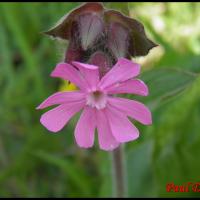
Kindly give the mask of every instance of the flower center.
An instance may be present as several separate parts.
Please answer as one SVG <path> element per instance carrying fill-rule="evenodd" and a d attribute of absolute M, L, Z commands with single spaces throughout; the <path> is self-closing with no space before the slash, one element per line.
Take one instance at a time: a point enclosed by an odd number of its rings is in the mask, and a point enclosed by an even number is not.
<path fill-rule="evenodd" d="M 97 109 L 101 109 L 105 108 L 107 100 L 106 98 L 106 94 L 100 91 L 96 91 L 89 93 L 86 100 L 87 100 L 86 104 L 92 107 L 96 107 Z"/>

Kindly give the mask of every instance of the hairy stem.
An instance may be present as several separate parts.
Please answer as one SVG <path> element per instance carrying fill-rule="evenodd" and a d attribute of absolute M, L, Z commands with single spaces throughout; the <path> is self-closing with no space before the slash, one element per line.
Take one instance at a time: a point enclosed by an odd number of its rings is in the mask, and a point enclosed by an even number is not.
<path fill-rule="evenodd" d="M 125 167 L 124 148 L 122 144 L 121 146 L 120 146 L 112 152 L 112 166 L 113 190 L 113 196 L 118 198 L 122 198 L 127 196 L 127 189 L 126 172 Z"/>

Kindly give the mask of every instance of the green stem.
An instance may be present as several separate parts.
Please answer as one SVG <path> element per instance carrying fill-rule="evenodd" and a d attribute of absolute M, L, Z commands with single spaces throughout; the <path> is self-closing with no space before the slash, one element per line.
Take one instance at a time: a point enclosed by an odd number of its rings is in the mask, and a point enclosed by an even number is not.
<path fill-rule="evenodd" d="M 127 197 L 127 184 L 125 160 L 124 147 L 125 146 L 121 145 L 119 147 L 112 152 L 112 170 L 113 192 L 113 196 L 119 198 Z M 129 10 L 128 3 L 119 3 L 113 2 L 115 3 L 108 2 L 110 3 L 104 3 L 104 6 L 107 8 L 111 9 L 115 9 L 119 11 L 128 16 L 129 16 Z"/>
<path fill-rule="evenodd" d="M 112 169 L 113 187 L 113 196 L 118 198 L 122 198 L 127 196 L 127 183 L 126 178 L 125 161 L 124 148 L 121 144 L 121 146 L 117 148 L 117 149 L 112 152 Z"/>

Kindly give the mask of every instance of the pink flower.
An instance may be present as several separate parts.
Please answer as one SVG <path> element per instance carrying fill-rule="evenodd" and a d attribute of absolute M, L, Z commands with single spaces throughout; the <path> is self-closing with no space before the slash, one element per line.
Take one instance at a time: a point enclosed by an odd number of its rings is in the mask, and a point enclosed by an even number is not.
<path fill-rule="evenodd" d="M 140 66 L 125 58 L 120 58 L 111 70 L 100 79 L 98 67 L 93 65 L 80 63 L 81 62 L 72 62 L 72 65 L 65 63 L 59 63 L 51 74 L 52 77 L 59 77 L 70 81 L 80 88 L 80 91 L 67 92 L 58 92 L 49 97 L 41 104 L 36 109 L 41 109 L 57 104 L 60 105 L 42 115 L 40 121 L 49 131 L 56 132 L 60 131 L 67 123 L 73 115 L 83 109 L 83 111 L 77 124 L 75 130 L 75 138 L 78 145 L 84 148 L 88 148 L 93 146 L 96 127 L 98 131 L 98 139 L 100 148 L 104 150 L 112 150 L 119 146 L 122 143 L 134 140 L 139 137 L 139 130 L 129 121 L 128 116 L 136 120 L 145 125 L 152 124 L 151 113 L 147 107 L 140 102 L 114 96 L 112 95 L 127 93 L 131 93 L 144 96 L 148 95 L 148 88 L 141 80 L 132 78 L 135 77 L 140 73 Z"/>

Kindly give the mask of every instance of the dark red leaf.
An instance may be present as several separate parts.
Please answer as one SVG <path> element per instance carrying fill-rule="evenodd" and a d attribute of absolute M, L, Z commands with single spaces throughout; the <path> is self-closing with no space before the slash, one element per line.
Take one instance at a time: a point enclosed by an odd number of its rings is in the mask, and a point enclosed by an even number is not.
<path fill-rule="evenodd" d="M 132 56 L 143 56 L 148 54 L 149 50 L 153 48 L 154 47 L 159 46 L 153 42 L 149 39 L 147 37 L 145 32 L 144 27 L 140 22 L 136 20 L 131 18 L 124 15 L 118 11 L 112 10 L 107 10 L 106 12 L 105 10 L 104 16 L 106 23 L 109 24 L 114 22 L 117 23 L 126 28 L 129 30 L 130 37 L 129 48 L 129 54 Z"/>
<path fill-rule="evenodd" d="M 101 15 L 103 12 L 103 7 L 102 3 L 92 2 L 88 2 L 90 3 L 86 3 L 75 9 L 68 14 L 61 18 L 53 28 L 48 31 L 44 32 L 46 34 L 51 36 L 56 37 L 67 40 L 70 39 L 71 33 L 70 35 L 73 22 L 77 20 L 81 14 L 92 13 L 96 13 L 97 15 Z"/>

